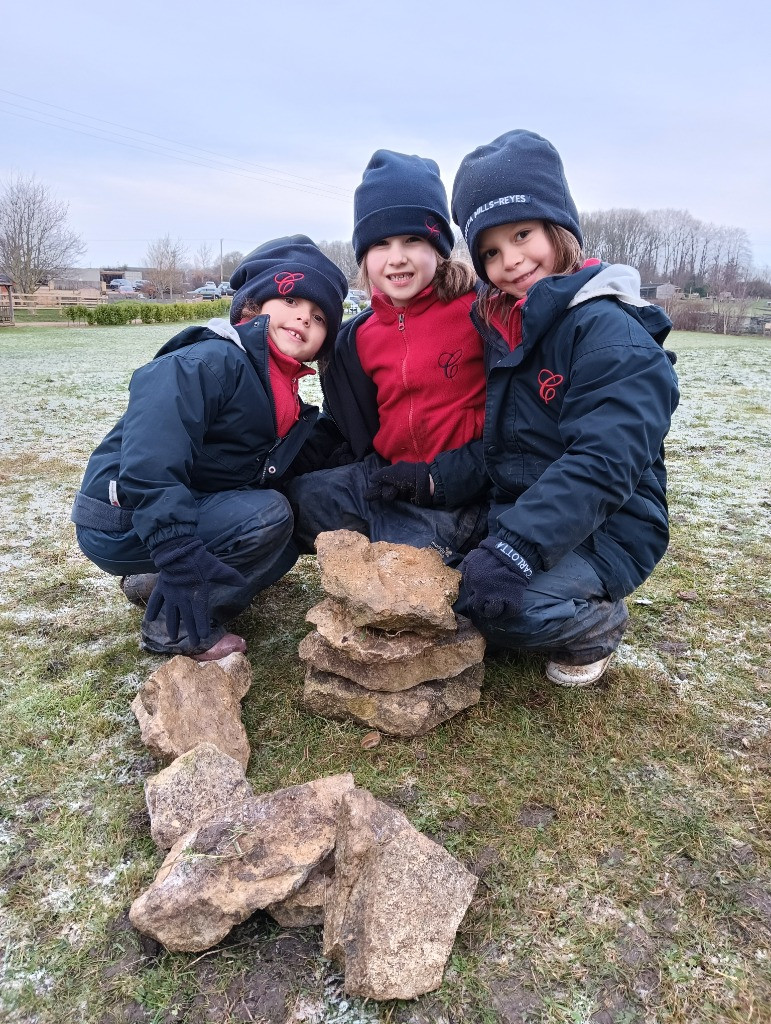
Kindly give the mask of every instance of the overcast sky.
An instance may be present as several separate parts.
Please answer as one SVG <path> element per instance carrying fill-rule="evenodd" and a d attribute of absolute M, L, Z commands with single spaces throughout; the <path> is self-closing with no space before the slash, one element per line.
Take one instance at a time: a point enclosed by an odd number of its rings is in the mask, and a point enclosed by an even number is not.
<path fill-rule="evenodd" d="M 0 180 L 15 172 L 33 173 L 69 204 L 70 225 L 88 244 L 82 265 L 142 265 L 148 243 L 167 233 L 184 241 L 191 255 L 202 246 L 247 251 L 268 238 L 299 231 L 320 239 L 351 238 L 352 193 L 373 150 L 382 147 L 434 157 L 449 191 L 463 154 L 513 128 L 527 128 L 546 136 L 560 151 L 579 211 L 621 207 L 686 209 L 698 219 L 747 230 L 757 267 L 771 264 L 771 20 L 769 0 L 651 0 L 644 4 L 451 0 L 392 4 L 325 0 L 231 0 L 221 3 L 144 0 L 88 6 L 39 1 L 4 5 L 0 21 Z"/>

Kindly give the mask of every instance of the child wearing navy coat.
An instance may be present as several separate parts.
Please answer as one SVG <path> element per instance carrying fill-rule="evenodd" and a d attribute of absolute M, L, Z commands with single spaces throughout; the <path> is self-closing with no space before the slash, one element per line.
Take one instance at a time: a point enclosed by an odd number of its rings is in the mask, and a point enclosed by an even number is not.
<path fill-rule="evenodd" d="M 235 292 L 228 321 L 220 319 L 183 330 L 133 374 L 127 411 L 92 454 L 72 512 L 80 550 L 103 571 L 121 577 L 127 598 L 147 606 L 141 628 L 141 646 L 157 654 L 186 654 L 200 661 L 213 660 L 247 648 L 243 638 L 226 630 L 227 623 L 247 607 L 255 595 L 289 570 L 298 557 L 289 502 L 275 487 L 288 472 L 313 427 L 318 410 L 299 400 L 297 379 L 314 371 L 305 365 L 333 344 L 340 324 L 347 282 L 341 271 L 303 234 L 269 241 L 246 256 L 230 279 Z"/>
<path fill-rule="evenodd" d="M 579 220 L 558 152 L 546 139 L 526 130 L 512 130 L 464 157 L 454 183 L 452 206 L 484 288 L 471 314 L 485 340 L 488 377 L 483 459 L 492 487 L 488 536 L 462 561 L 463 583 L 458 605 L 496 646 L 541 652 L 547 657 L 546 676 L 560 686 L 588 686 L 602 678 L 629 618 L 623 600 L 649 576 L 669 545 L 664 443 L 679 396 L 673 356 L 662 347 L 672 325 L 662 310 L 640 298 L 637 270 L 583 259 Z"/>

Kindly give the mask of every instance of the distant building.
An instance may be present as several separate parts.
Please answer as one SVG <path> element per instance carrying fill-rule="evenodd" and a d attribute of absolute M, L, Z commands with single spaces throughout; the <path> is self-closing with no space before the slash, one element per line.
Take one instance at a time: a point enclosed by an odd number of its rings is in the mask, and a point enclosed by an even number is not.
<path fill-rule="evenodd" d="M 651 301 L 671 299 L 677 295 L 682 294 L 682 289 L 670 282 L 654 283 L 650 282 L 644 285 L 641 285 L 640 292 L 642 298 Z"/>
<path fill-rule="evenodd" d="M 149 272 L 147 268 L 135 267 L 112 268 L 69 268 L 63 271 L 49 282 L 49 288 L 54 290 L 77 291 L 96 289 L 102 292 L 106 291 L 111 281 L 117 278 L 121 278 L 131 281 L 145 280 Z"/>

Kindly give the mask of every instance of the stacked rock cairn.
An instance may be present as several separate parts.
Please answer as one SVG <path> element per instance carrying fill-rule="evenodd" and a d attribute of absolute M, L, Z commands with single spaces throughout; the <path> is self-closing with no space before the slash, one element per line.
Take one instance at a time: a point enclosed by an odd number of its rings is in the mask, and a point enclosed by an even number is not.
<path fill-rule="evenodd" d="M 383 542 L 372 543 L 361 534 L 343 530 L 319 534 L 316 544 L 322 587 L 328 597 L 310 610 L 306 618 L 317 628 L 302 640 L 298 653 L 306 665 L 304 703 L 308 709 L 326 718 L 351 719 L 361 725 L 398 737 L 420 736 L 479 701 L 484 672 L 485 640 L 468 620 L 452 612 L 462 577 L 457 570 L 445 566 L 437 550 Z"/>

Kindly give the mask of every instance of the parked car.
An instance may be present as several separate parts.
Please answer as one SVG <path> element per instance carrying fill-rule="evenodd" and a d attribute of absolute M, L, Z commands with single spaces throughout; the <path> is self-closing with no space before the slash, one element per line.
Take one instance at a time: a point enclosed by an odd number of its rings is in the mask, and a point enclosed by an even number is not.
<path fill-rule="evenodd" d="M 346 296 L 343 305 L 345 314 L 355 314 L 359 312 L 368 301 L 365 293 L 358 291 L 350 290 Z M 360 300 L 359 296 L 364 296 Z"/>
<path fill-rule="evenodd" d="M 108 285 L 109 289 L 116 292 L 131 292 L 135 291 L 134 283 L 124 278 L 115 278 Z"/>
<path fill-rule="evenodd" d="M 230 285 L 229 281 L 222 281 L 219 286 L 219 292 L 221 297 L 230 296 L 235 295 L 234 289 Z"/>
<path fill-rule="evenodd" d="M 141 280 L 134 282 L 134 286 L 137 291 L 142 294 L 143 297 L 150 298 L 155 298 L 157 291 L 156 287 L 152 282 L 145 280 Z"/>
<path fill-rule="evenodd" d="M 110 286 L 112 292 L 121 295 L 136 295 L 137 292 L 134 286 L 133 282 L 121 279 L 117 282 L 112 282 Z"/>
<path fill-rule="evenodd" d="M 202 299 L 213 300 L 220 298 L 219 287 L 212 282 L 207 282 L 207 283 L 187 293 L 190 295 L 197 296 Z"/>

